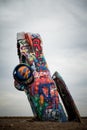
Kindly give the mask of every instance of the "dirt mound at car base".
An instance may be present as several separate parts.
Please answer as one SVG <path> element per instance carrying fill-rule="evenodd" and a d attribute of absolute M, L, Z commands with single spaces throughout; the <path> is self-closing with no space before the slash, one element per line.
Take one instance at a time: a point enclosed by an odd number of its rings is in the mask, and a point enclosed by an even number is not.
<path fill-rule="evenodd" d="M 0 130 L 87 130 L 87 118 L 82 118 L 82 123 L 74 122 L 64 122 L 66 123 L 48 121 L 35 121 L 33 117 L 0 117 Z"/>

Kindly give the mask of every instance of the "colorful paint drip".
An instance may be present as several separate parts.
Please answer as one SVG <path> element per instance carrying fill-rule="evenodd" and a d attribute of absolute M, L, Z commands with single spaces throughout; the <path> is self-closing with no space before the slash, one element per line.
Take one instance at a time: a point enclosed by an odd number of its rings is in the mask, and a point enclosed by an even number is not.
<path fill-rule="evenodd" d="M 13 72 L 14 80 L 14 85 L 18 90 L 25 91 L 32 109 L 34 116 L 39 120 L 54 120 L 63 122 L 67 120 L 65 113 L 59 99 L 58 91 L 55 83 L 50 74 L 47 63 L 43 54 L 42 43 L 42 42 L 41 38 L 39 34 L 34 34 L 21 32 L 17 34 L 17 47 L 19 59 L 19 65 L 17 65 Z"/>

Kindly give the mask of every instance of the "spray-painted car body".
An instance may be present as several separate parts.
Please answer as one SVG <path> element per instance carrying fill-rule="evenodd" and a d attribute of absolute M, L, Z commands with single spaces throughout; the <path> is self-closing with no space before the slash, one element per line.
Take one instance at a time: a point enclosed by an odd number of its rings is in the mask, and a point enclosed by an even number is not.
<path fill-rule="evenodd" d="M 34 115 L 37 119 L 42 120 L 49 120 L 66 121 L 66 116 L 62 106 L 59 100 L 59 97 L 57 88 L 55 83 L 50 74 L 50 72 L 48 68 L 47 63 L 44 57 L 43 52 L 42 46 L 42 42 L 41 38 L 39 34 L 35 34 L 27 33 L 22 32 L 17 34 L 17 48 L 19 59 L 19 65 L 14 69 L 13 74 L 15 80 L 14 83 L 15 86 L 18 90 L 25 91 L 25 94 L 26 93 L 32 109 Z"/>

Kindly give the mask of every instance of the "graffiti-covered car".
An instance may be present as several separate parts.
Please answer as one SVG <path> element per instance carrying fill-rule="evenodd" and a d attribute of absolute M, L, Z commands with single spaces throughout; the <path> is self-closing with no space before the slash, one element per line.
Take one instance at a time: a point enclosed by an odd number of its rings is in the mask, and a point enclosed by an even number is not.
<path fill-rule="evenodd" d="M 43 46 L 42 40 L 39 34 L 26 33 L 22 32 L 21 33 L 17 33 L 17 51 L 19 58 L 19 63 L 15 68 L 13 72 L 14 80 L 14 85 L 17 89 L 21 91 L 25 91 L 25 92 L 27 96 L 33 112 L 35 118 L 39 120 L 49 120 L 63 122 L 67 120 L 67 118 L 63 108 L 60 102 L 59 96 L 59 92 L 63 92 L 62 91 L 63 89 L 60 91 L 58 89 L 58 85 L 63 87 L 64 89 L 64 85 L 63 82 L 59 82 L 58 81 L 56 82 L 55 77 L 56 75 L 52 76 L 54 77 L 52 78 L 46 61 L 43 53 L 42 44 Z M 67 97 L 66 93 L 62 93 L 60 96 L 62 95 L 62 97 L 65 96 Z M 69 118 L 70 117 L 72 120 L 72 115 L 70 115 L 71 114 L 73 110 L 69 113 Z M 68 110 L 67 108 L 71 107 L 66 107 L 67 105 L 68 106 L 66 101 L 65 104 L 65 108 Z M 59 75 L 58 75 L 57 79 L 60 79 L 61 79 Z M 64 98 L 62 99 L 68 101 L 67 98 Z M 57 85 L 56 83 L 58 82 L 59 83 Z M 66 89 L 66 86 L 65 87 Z"/>

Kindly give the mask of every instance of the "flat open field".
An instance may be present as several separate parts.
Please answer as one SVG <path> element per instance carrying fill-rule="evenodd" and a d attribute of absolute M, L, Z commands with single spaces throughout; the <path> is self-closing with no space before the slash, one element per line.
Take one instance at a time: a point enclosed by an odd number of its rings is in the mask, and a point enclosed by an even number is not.
<path fill-rule="evenodd" d="M 87 120 L 86 116 L 85 118 L 80 118 L 82 119 L 82 123 L 74 122 L 67 122 L 63 123 L 57 122 L 45 121 L 41 122 L 43 121 L 35 121 L 33 117 L 0 117 L 0 130 L 87 130 Z"/>

